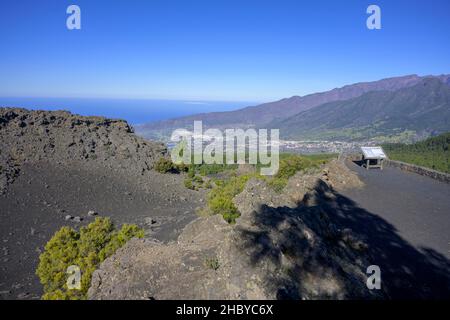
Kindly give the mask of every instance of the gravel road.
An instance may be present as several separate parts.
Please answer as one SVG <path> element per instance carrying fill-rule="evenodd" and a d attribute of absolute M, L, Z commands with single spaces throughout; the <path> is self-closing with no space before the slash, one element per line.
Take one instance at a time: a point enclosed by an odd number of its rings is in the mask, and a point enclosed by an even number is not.
<path fill-rule="evenodd" d="M 361 189 L 350 189 L 343 193 L 365 209 L 385 219 L 397 229 L 400 236 L 418 248 L 425 247 L 433 249 L 450 259 L 450 184 L 443 183 L 414 173 L 405 172 L 395 168 L 386 167 L 382 170 L 375 169 L 367 170 L 349 162 L 348 167 L 358 173 L 361 179 L 365 183 L 365 187 Z"/>
<path fill-rule="evenodd" d="M 388 167 L 383 170 L 375 169 L 367 170 L 348 161 L 347 166 L 352 170 L 358 173 L 365 186 L 359 189 L 351 189 L 341 192 L 337 197 L 338 209 L 337 214 L 342 226 L 350 228 L 366 238 L 372 258 L 372 263 L 380 266 L 382 276 L 382 284 L 388 293 L 389 297 L 395 299 L 450 299 L 450 185 L 434 180 L 430 178 Z"/>

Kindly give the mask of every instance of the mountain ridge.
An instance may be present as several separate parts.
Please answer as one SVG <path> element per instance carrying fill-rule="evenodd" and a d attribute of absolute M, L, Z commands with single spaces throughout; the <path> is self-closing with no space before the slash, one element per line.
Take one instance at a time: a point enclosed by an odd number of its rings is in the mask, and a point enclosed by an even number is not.
<path fill-rule="evenodd" d="M 281 121 L 274 121 L 268 126 L 274 128 L 281 128 L 281 137 L 288 139 L 358 140 L 379 138 L 384 141 L 403 135 L 405 140 L 414 140 L 415 136 L 425 137 L 450 130 L 450 86 L 438 78 L 425 78 L 412 87 L 407 87 L 394 91 L 372 91 L 355 98 L 343 101 L 330 102 L 302 112 Z M 391 142 L 399 142 L 395 140 Z"/>
<path fill-rule="evenodd" d="M 173 130 L 180 128 L 191 129 L 194 120 L 202 120 L 205 127 L 228 128 L 238 128 L 263 127 L 275 121 L 281 121 L 302 112 L 316 107 L 322 104 L 335 101 L 343 101 L 360 96 L 365 93 L 372 91 L 382 91 L 384 90 L 393 91 L 407 87 L 414 86 L 422 80 L 428 78 L 436 78 L 450 85 L 450 74 L 424 76 L 420 76 L 413 74 L 404 76 L 385 78 L 377 81 L 367 82 L 360 82 L 327 91 L 300 96 L 294 96 L 276 101 L 265 103 L 255 106 L 251 106 L 237 110 L 224 112 L 203 113 L 194 115 L 139 125 L 135 127 L 137 133 L 147 138 L 158 139 L 167 139 Z"/>

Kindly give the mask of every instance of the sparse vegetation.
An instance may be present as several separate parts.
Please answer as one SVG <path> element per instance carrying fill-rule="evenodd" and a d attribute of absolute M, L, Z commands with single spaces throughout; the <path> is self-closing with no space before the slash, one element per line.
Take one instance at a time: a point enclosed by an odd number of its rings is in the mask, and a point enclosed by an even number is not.
<path fill-rule="evenodd" d="M 192 177 L 189 177 L 189 176 L 184 180 L 184 184 L 186 188 L 194 190 L 197 190 L 203 187 L 204 187 L 204 181 L 200 176 L 196 175 Z"/>
<path fill-rule="evenodd" d="M 238 175 L 238 165 L 214 164 L 210 165 L 206 164 L 196 165 L 190 165 L 187 176 L 184 182 L 185 187 L 189 189 L 196 190 L 203 188 L 210 188 L 211 190 L 207 197 L 208 213 L 222 215 L 225 220 L 230 223 L 235 223 L 235 221 L 240 215 L 232 200 L 238 194 L 242 192 L 247 182 L 250 178 L 264 179 L 270 187 L 277 191 L 281 191 L 286 185 L 289 178 L 299 171 L 305 171 L 319 167 L 337 155 L 331 154 L 326 154 L 310 155 L 306 156 L 286 153 L 280 155 L 280 165 L 278 173 L 272 177 L 262 176 L 257 173 L 246 173 Z M 257 163 L 256 168 L 260 169 L 261 165 Z M 221 174 L 217 179 L 216 175 L 223 172 L 226 174 Z"/>
<path fill-rule="evenodd" d="M 221 214 L 228 223 L 235 223 L 240 214 L 233 202 L 233 198 L 237 195 L 242 192 L 246 184 L 250 178 L 264 179 L 270 187 L 277 191 L 281 191 L 286 185 L 289 178 L 299 171 L 303 171 L 316 168 L 337 156 L 333 154 L 325 154 L 305 156 L 293 154 L 280 154 L 280 167 L 278 173 L 273 177 L 262 176 L 257 173 L 238 175 L 235 170 L 233 175 L 225 179 L 215 180 L 215 186 L 208 194 L 207 202 L 209 211 L 213 214 Z"/>
<path fill-rule="evenodd" d="M 154 169 L 159 172 L 162 173 L 169 173 L 175 171 L 175 166 L 171 160 L 163 157 L 161 157 L 154 165 Z"/>
<path fill-rule="evenodd" d="M 279 192 L 286 186 L 289 179 L 291 177 L 300 171 L 305 171 L 314 169 L 318 168 L 330 160 L 337 156 L 333 154 L 326 154 L 306 155 L 289 154 L 285 153 L 280 155 L 280 164 L 278 173 L 272 178 L 267 178 L 267 182 L 270 187 Z"/>
<path fill-rule="evenodd" d="M 220 263 L 217 257 L 212 257 L 214 258 L 206 258 L 205 261 L 205 265 L 206 267 L 215 271 L 219 269 L 220 267 Z"/>
<path fill-rule="evenodd" d="M 203 178 L 199 175 L 197 175 L 195 167 L 195 165 L 190 165 L 187 170 L 188 174 L 184 181 L 184 184 L 186 188 L 194 190 L 198 190 L 201 188 L 205 187 L 205 183 L 204 178 Z"/>
<path fill-rule="evenodd" d="M 196 190 L 192 180 L 191 178 L 186 178 L 184 181 L 184 185 L 187 189 Z"/>
<path fill-rule="evenodd" d="M 197 175 L 195 175 L 195 176 L 191 178 L 187 178 L 186 180 L 189 180 L 191 185 L 192 185 L 194 190 L 197 190 L 203 187 L 204 187 L 204 182 L 203 178 Z"/>
<path fill-rule="evenodd" d="M 165 158 L 166 157 L 162 157 L 155 163 L 154 168 L 155 170 L 161 173 L 174 173 L 187 172 L 189 168 L 190 167 L 186 165 L 182 163 L 183 164 L 174 164 L 171 159 Z"/>
<path fill-rule="evenodd" d="M 250 178 L 250 175 L 244 175 L 242 176 L 235 176 L 230 178 L 226 180 L 216 180 L 216 187 L 209 192 L 207 201 L 209 208 L 213 214 L 221 214 L 225 220 L 229 223 L 235 223 L 235 220 L 241 215 L 233 203 L 232 200 L 236 195 L 243 191 L 245 185 Z"/>
<path fill-rule="evenodd" d="M 220 173 L 227 170 L 233 170 L 237 169 L 238 165 L 234 164 L 229 164 L 231 165 L 225 164 L 204 164 L 204 163 L 200 165 L 196 165 L 195 168 L 196 172 L 202 176 L 206 176 L 213 175 Z"/>
<path fill-rule="evenodd" d="M 36 272 L 44 288 L 43 300 L 77 300 L 86 299 L 87 291 L 90 285 L 92 274 L 103 261 L 121 247 L 129 240 L 134 237 L 144 237 L 144 232 L 135 225 L 124 224 L 120 230 L 115 230 L 113 223 L 107 218 L 97 218 L 87 226 L 81 228 L 79 232 L 69 227 L 62 227 L 48 242 L 45 247 L 45 251 L 39 256 L 39 264 Z M 70 265 L 78 266 L 81 271 L 81 290 L 69 290 L 66 283 L 68 278 L 67 270 Z"/>
<path fill-rule="evenodd" d="M 213 183 L 212 185 L 211 180 L 207 180 L 204 184 L 204 187 L 207 189 L 212 189 L 213 187 Z"/>

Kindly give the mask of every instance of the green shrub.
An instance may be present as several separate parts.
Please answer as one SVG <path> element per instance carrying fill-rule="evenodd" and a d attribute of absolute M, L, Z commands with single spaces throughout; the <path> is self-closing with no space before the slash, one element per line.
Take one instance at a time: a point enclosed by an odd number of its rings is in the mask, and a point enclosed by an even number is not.
<path fill-rule="evenodd" d="M 193 190 L 197 189 L 195 187 L 192 179 L 188 177 L 184 181 L 184 186 L 189 189 Z"/>
<path fill-rule="evenodd" d="M 202 176 L 207 176 L 217 174 L 227 170 L 233 170 L 237 169 L 238 165 L 234 164 L 229 164 L 231 165 L 225 164 L 203 164 L 201 165 L 197 165 L 196 169 L 198 173 Z"/>
<path fill-rule="evenodd" d="M 120 230 L 115 230 L 114 226 L 109 218 L 99 218 L 87 226 L 81 228 L 79 232 L 69 227 L 62 227 L 47 243 L 44 251 L 39 258 L 39 264 L 36 272 L 44 288 L 44 294 L 42 298 L 46 300 L 72 300 L 85 299 L 90 285 L 92 274 L 103 261 L 129 240 L 134 237 L 144 237 L 144 232 L 135 225 L 124 224 Z M 81 290 L 69 290 L 66 283 L 68 277 L 67 268 L 72 265 L 78 266 L 81 271 Z"/>
<path fill-rule="evenodd" d="M 294 175 L 298 172 L 314 166 L 313 161 L 307 158 L 300 156 L 294 155 L 290 155 L 282 158 L 280 160 L 279 170 L 275 176 L 277 178 L 283 178 L 288 179 Z"/>
<path fill-rule="evenodd" d="M 229 223 L 235 223 L 235 220 L 241 215 L 235 206 L 232 201 L 235 196 L 243 191 L 244 188 L 247 181 L 253 176 L 249 175 L 244 175 L 242 176 L 234 176 L 227 180 L 218 180 L 216 183 L 216 187 L 211 190 L 208 195 L 208 200 L 207 202 L 210 209 L 213 214 L 221 214 L 225 220 Z"/>
<path fill-rule="evenodd" d="M 163 157 L 162 157 L 155 163 L 154 168 L 155 170 L 161 173 L 166 173 L 173 172 L 176 170 L 175 166 L 171 160 Z"/>
<path fill-rule="evenodd" d="M 280 163 L 279 170 L 275 176 L 270 177 L 262 176 L 257 173 L 244 174 L 237 177 L 237 172 L 231 170 L 238 167 L 227 166 L 230 176 L 222 180 L 215 180 L 215 186 L 209 193 L 207 198 L 208 212 L 215 214 L 221 214 L 226 221 L 230 223 L 235 223 L 240 214 L 232 200 L 238 194 L 242 192 L 248 180 L 252 177 L 266 181 L 270 187 L 279 192 L 287 185 L 288 179 L 300 171 L 304 171 L 316 168 L 337 156 L 333 154 L 328 154 L 310 155 L 306 156 L 294 154 L 286 154 L 280 154 Z M 195 176 L 195 169 L 193 167 L 191 176 L 193 180 Z M 219 167 L 213 167 L 210 171 L 216 171 Z M 204 185 L 212 186 L 209 180 Z M 255 167 L 258 169 L 262 168 L 260 163 Z M 207 165 L 201 165 L 200 170 L 207 167 Z"/>
<path fill-rule="evenodd" d="M 203 187 L 204 187 L 204 181 L 200 176 L 196 175 L 193 176 L 189 175 L 188 176 L 184 181 L 184 184 L 186 188 L 194 190 L 197 190 Z"/>
<path fill-rule="evenodd" d="M 176 165 L 174 165 L 175 169 L 179 172 L 188 172 L 189 168 L 189 165 L 187 165 L 183 163 Z"/>
<path fill-rule="evenodd" d="M 301 171 L 305 171 L 317 168 L 321 165 L 336 157 L 336 155 L 332 154 L 303 155 L 292 154 L 281 154 L 280 157 L 279 169 L 276 175 L 272 177 L 267 177 L 266 180 L 269 186 L 278 192 L 281 192 L 287 184 L 290 177 L 294 176 L 297 172 Z"/>
<path fill-rule="evenodd" d="M 191 178 L 195 176 L 197 174 L 204 177 L 217 174 L 228 170 L 234 170 L 239 166 L 235 164 L 209 164 L 203 163 L 201 164 L 195 164 L 185 165 L 186 169 L 187 168 L 186 172 L 188 172 L 188 173 Z M 194 156 L 192 156 L 192 164 L 194 160 Z"/>
<path fill-rule="evenodd" d="M 174 164 L 171 160 L 164 157 L 162 157 L 155 163 L 154 168 L 155 170 L 161 173 L 173 173 L 188 172 L 190 166 L 183 164 L 185 163 L 178 164 Z"/>
<path fill-rule="evenodd" d="M 202 184 L 203 184 L 204 181 L 203 180 L 200 176 L 197 175 L 192 178 L 192 179 L 195 183 Z"/>
<path fill-rule="evenodd" d="M 262 176 L 256 173 L 245 174 L 238 176 L 236 170 L 239 165 L 223 165 L 215 164 L 211 165 L 205 164 L 196 165 L 192 164 L 188 166 L 184 165 L 184 171 L 188 172 L 187 177 L 184 181 L 185 188 L 196 190 L 200 188 L 212 188 L 207 197 L 207 203 L 208 207 L 205 211 L 211 214 L 221 214 L 226 221 L 230 223 L 235 223 L 235 221 L 240 215 L 232 200 L 237 194 L 241 193 L 249 179 L 253 177 L 265 180 L 271 188 L 279 192 L 286 186 L 288 179 L 294 175 L 299 171 L 305 171 L 313 168 L 317 168 L 331 159 L 337 156 L 333 154 L 321 154 L 304 156 L 300 154 L 280 154 L 280 164 L 278 173 L 272 177 Z M 214 188 L 210 179 L 203 180 L 202 177 L 220 173 L 225 171 L 227 174 L 221 175 L 223 180 L 215 180 Z M 258 163 L 255 169 L 260 169 L 262 165 Z"/>
<path fill-rule="evenodd" d="M 210 180 L 207 180 L 204 185 L 204 187 L 208 189 L 212 189 L 213 187 L 213 186 Z"/>
<path fill-rule="evenodd" d="M 189 165 L 188 168 L 188 177 L 192 179 L 193 178 L 195 177 L 196 171 L 195 166 L 193 165 Z"/>

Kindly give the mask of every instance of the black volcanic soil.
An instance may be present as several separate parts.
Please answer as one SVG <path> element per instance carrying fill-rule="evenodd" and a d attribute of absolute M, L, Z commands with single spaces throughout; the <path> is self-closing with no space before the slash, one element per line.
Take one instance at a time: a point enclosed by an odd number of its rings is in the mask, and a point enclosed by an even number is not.
<path fill-rule="evenodd" d="M 60 227 L 67 225 L 76 228 L 89 223 L 95 218 L 88 215 L 89 210 L 97 212 L 99 216 L 110 217 L 116 225 L 135 223 L 144 228 L 148 237 L 163 242 L 175 240 L 183 227 L 196 218 L 195 209 L 203 205 L 204 193 L 186 189 L 183 185 L 183 175 L 161 174 L 151 169 L 153 162 L 165 154 L 165 150 L 158 144 L 136 137 L 125 122 L 101 118 L 81 117 L 65 112 L 32 112 L 22 109 L 0 109 L 1 160 L 7 159 L 0 163 L 4 180 L 3 192 L 0 196 L 0 299 L 39 299 L 43 291 L 35 272 L 39 255 L 45 244 Z M 76 222 L 73 217 L 80 217 L 82 222 Z M 73 219 L 65 220 L 69 214 Z"/>
<path fill-rule="evenodd" d="M 60 227 L 67 225 L 77 228 L 92 221 L 94 217 L 88 217 L 88 210 L 94 210 L 101 216 L 108 216 L 118 225 L 125 223 L 135 223 L 146 229 L 147 236 L 165 242 L 176 239 L 182 228 L 196 217 L 195 208 L 202 205 L 202 193 L 183 189 L 176 191 L 182 184 L 182 176 L 154 174 L 149 182 L 157 187 L 155 191 L 147 191 L 131 178 L 118 175 L 111 175 L 106 171 L 89 172 L 80 168 L 56 166 L 44 163 L 34 165 L 25 165 L 22 169 L 21 174 L 11 186 L 6 194 L 0 197 L 0 231 L 1 237 L 0 250 L 0 289 L 1 297 L 8 299 L 39 299 L 42 292 L 38 279 L 34 274 L 38 261 L 39 254 L 48 240 Z M 65 215 L 78 216 L 83 219 L 81 223 L 65 220 Z"/>

